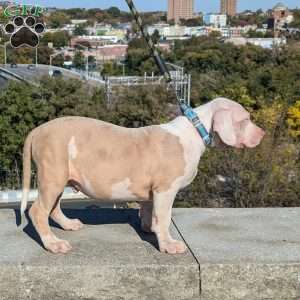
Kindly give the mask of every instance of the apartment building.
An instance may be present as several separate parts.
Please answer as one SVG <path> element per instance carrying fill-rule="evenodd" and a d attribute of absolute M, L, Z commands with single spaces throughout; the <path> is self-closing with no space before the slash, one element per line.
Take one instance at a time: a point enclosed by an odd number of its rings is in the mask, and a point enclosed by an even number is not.
<path fill-rule="evenodd" d="M 176 22 L 174 23 L 179 23 L 180 19 L 190 19 L 194 17 L 194 0 L 168 0 L 168 22 L 169 20 L 173 20 Z"/>

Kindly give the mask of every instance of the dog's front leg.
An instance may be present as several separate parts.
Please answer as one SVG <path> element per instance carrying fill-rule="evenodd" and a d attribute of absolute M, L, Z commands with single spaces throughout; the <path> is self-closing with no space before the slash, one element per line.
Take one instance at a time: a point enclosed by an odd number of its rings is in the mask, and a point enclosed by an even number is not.
<path fill-rule="evenodd" d="M 159 246 L 159 250 L 164 253 L 175 254 L 184 253 L 187 249 L 184 243 L 181 241 L 174 240 L 169 233 L 169 229 L 171 222 L 172 207 L 177 193 L 177 189 L 176 191 L 158 192 L 154 192 L 153 202 L 152 225 L 152 230 L 156 235 L 158 240 Z"/>

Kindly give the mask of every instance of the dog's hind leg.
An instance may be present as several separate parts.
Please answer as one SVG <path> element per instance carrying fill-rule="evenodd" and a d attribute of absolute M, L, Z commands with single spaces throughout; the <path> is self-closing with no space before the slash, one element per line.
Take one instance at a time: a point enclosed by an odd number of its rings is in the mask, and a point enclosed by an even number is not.
<path fill-rule="evenodd" d="M 63 191 L 67 180 L 67 175 L 63 174 L 64 172 L 60 175 L 56 174 L 55 173 L 56 168 L 45 170 L 45 168 L 40 168 L 38 171 L 38 190 L 39 194 L 38 199 L 32 206 L 29 212 L 29 215 L 35 228 L 39 235 L 46 249 L 53 253 L 65 253 L 69 252 L 72 248 L 68 242 L 63 240 L 58 239 L 51 230 L 49 224 L 49 216 L 54 207 Z"/>
<path fill-rule="evenodd" d="M 61 209 L 60 200 L 58 200 L 55 206 L 50 215 L 53 220 L 61 226 L 64 230 L 71 231 L 77 231 L 83 228 L 83 225 L 81 221 L 77 219 L 71 219 L 65 216 Z"/>

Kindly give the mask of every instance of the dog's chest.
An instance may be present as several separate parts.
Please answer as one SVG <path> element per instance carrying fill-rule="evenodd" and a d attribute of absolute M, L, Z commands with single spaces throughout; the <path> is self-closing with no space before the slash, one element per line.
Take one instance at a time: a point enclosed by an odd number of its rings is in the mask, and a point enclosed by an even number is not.
<path fill-rule="evenodd" d="M 200 136 L 192 126 L 188 122 L 185 118 L 179 118 L 174 121 L 168 124 L 162 126 L 162 128 L 175 135 L 179 137 L 179 140 L 183 148 L 184 159 L 185 165 L 184 174 L 181 178 L 181 188 L 188 186 L 195 178 L 197 174 L 198 170 L 198 166 L 201 156 L 205 150 L 205 148 Z"/>
<path fill-rule="evenodd" d="M 192 138 L 186 137 L 184 141 L 183 140 L 184 148 L 184 157 L 186 166 L 185 167 L 185 172 L 183 180 L 183 184 L 182 188 L 183 188 L 191 184 L 197 175 L 198 171 L 198 167 L 201 156 L 202 155 L 204 151 L 204 147 L 202 146 L 201 142 L 197 141 L 197 138 L 200 139 L 200 137 Z"/>

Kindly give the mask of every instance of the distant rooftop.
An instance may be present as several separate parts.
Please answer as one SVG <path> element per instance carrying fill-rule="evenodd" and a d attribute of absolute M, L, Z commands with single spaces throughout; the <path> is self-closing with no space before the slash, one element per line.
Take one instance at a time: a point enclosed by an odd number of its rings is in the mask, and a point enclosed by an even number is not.
<path fill-rule="evenodd" d="M 287 8 L 288 7 L 281 2 L 280 2 L 278 3 L 277 3 L 275 7 L 274 6 L 273 10 L 286 10 Z"/>

